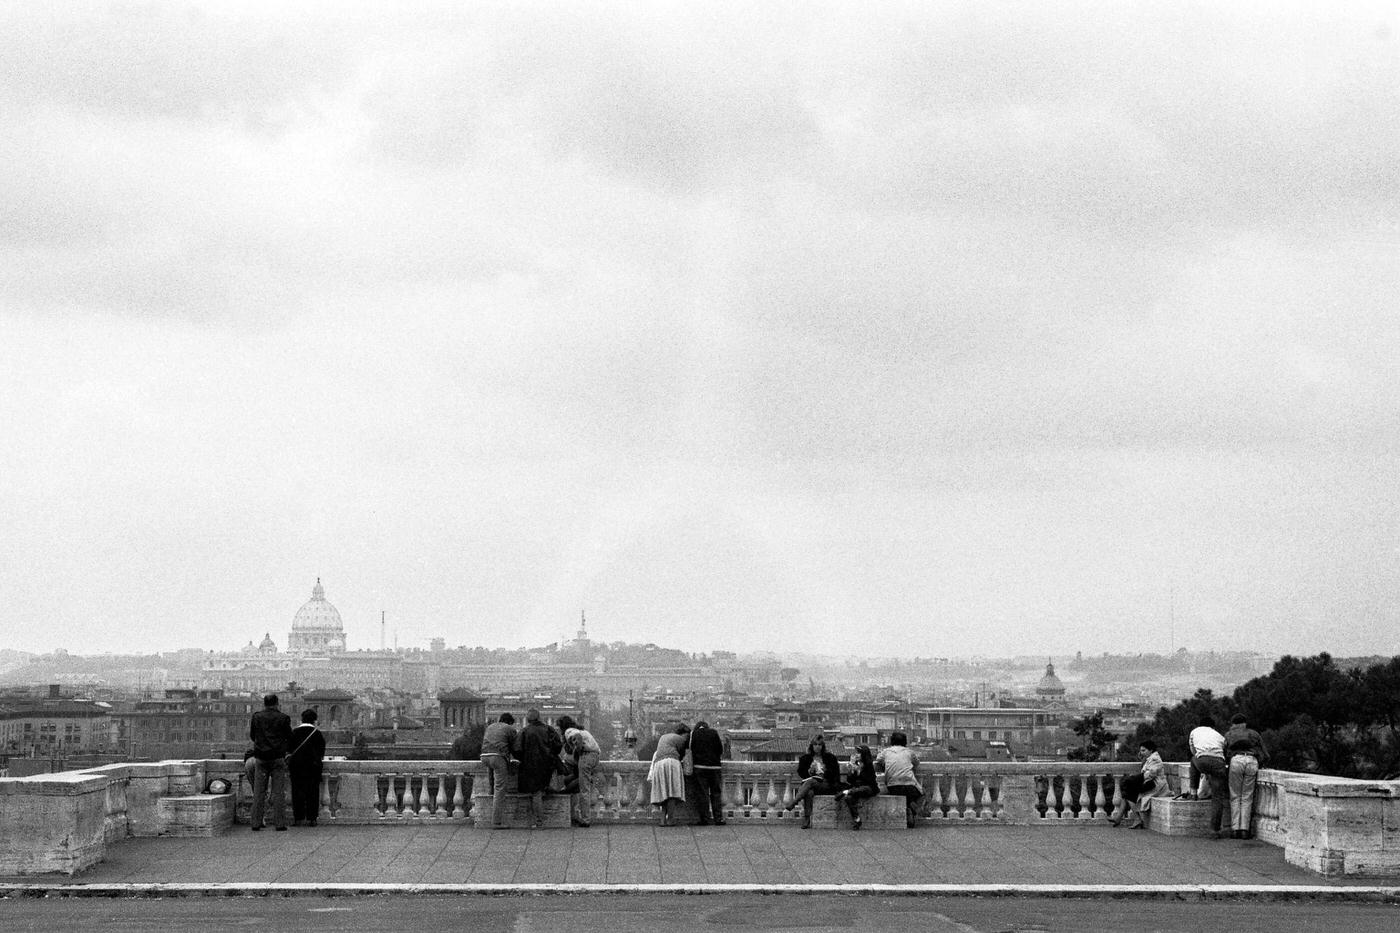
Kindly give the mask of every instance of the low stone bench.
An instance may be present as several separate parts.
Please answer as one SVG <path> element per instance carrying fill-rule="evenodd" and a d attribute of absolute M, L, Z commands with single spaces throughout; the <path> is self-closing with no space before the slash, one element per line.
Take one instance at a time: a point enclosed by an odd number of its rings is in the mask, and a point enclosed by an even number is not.
<path fill-rule="evenodd" d="M 906 814 L 906 800 L 903 796 L 882 794 L 861 800 L 859 809 L 862 819 L 862 829 L 907 829 Z M 813 798 L 812 829 L 837 829 L 850 830 L 853 825 L 849 809 L 844 803 L 838 804 L 834 796 L 819 795 Z"/>
<path fill-rule="evenodd" d="M 184 837 L 208 837 L 222 834 L 230 829 L 234 823 L 235 801 L 234 795 L 230 794 L 202 794 L 157 798 L 156 809 L 160 835 Z"/>
<path fill-rule="evenodd" d="M 1157 797 L 1152 799 L 1145 824 L 1149 830 L 1165 835 L 1209 837 L 1213 834 L 1210 825 L 1211 800 L 1195 800 L 1164 797 Z M 1228 802 L 1225 815 L 1228 821 Z"/>
<path fill-rule="evenodd" d="M 566 794 L 545 794 L 543 798 L 543 825 L 548 828 L 567 828 L 571 826 L 571 797 Z M 529 828 L 531 824 L 530 795 L 508 792 L 505 796 L 506 817 L 505 824 L 513 828 Z M 494 825 L 494 796 L 473 796 L 472 815 L 478 828 L 488 828 Z"/>

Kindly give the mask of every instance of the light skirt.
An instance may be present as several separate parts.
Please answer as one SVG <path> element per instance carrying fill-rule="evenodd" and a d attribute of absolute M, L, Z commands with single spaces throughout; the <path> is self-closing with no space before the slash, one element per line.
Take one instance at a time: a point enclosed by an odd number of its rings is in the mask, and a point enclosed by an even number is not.
<path fill-rule="evenodd" d="M 681 762 L 676 759 L 664 758 L 653 762 L 648 777 L 651 787 L 651 803 L 659 804 L 670 798 L 685 799 L 684 778 Z"/>

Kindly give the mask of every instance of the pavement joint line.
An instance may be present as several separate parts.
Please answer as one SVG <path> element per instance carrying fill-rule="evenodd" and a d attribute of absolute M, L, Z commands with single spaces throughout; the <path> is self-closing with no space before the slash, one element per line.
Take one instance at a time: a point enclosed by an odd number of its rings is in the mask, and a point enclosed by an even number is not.
<path fill-rule="evenodd" d="M 252 882 L 212 883 L 184 882 L 131 883 L 89 883 L 34 882 L 30 883 L 0 883 L 0 899 L 68 897 L 275 897 L 410 896 L 603 896 L 669 894 L 702 895 L 748 894 L 797 896 L 821 894 L 950 898 L 1064 898 L 1124 900 L 1256 901 L 1301 900 L 1400 903 L 1400 885 L 1364 885 L 1122 884 L 888 884 L 866 883 L 815 884 L 691 883 L 584 883 L 562 884 L 528 883 L 436 883 Z"/>

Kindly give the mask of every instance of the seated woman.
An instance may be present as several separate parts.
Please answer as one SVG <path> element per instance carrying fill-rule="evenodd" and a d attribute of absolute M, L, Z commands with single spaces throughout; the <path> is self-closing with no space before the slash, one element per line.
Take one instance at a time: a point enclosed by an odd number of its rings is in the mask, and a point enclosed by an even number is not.
<path fill-rule="evenodd" d="M 850 759 L 851 773 L 850 785 L 836 795 L 837 802 L 847 804 L 852 817 L 852 830 L 861 829 L 860 800 L 879 795 L 879 785 L 870 748 L 863 744 L 857 746 Z"/>
<path fill-rule="evenodd" d="M 1143 763 L 1142 770 L 1123 779 L 1120 790 L 1123 806 L 1121 812 L 1117 807 L 1110 819 L 1111 824 L 1116 827 L 1121 823 L 1127 812 L 1131 811 L 1135 821 L 1130 821 L 1129 828 L 1145 829 L 1142 811 L 1151 805 L 1146 801 L 1152 796 L 1166 792 L 1166 780 L 1164 774 L 1164 765 L 1154 740 L 1145 740 L 1140 744 L 1138 754 Z"/>
<path fill-rule="evenodd" d="M 812 740 L 806 753 L 799 759 L 797 770 L 799 776 L 803 779 L 787 809 L 791 810 L 800 802 L 803 808 L 802 829 L 810 828 L 814 796 L 819 793 L 833 795 L 839 791 L 841 778 L 839 762 L 834 755 L 827 751 L 823 736 L 819 733 Z"/>

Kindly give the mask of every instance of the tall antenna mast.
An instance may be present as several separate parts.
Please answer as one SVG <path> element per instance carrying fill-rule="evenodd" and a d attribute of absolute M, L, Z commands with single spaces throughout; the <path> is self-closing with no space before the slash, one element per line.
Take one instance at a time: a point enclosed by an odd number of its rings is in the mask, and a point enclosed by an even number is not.
<path fill-rule="evenodd" d="M 381 613 L 381 630 L 380 647 L 381 653 L 385 648 L 385 620 L 386 612 L 382 610 Z"/>

